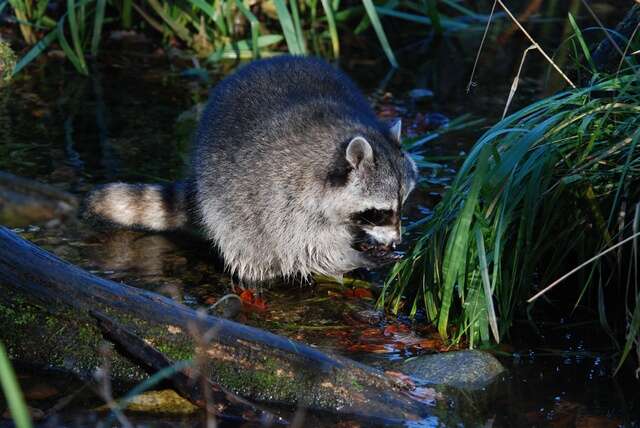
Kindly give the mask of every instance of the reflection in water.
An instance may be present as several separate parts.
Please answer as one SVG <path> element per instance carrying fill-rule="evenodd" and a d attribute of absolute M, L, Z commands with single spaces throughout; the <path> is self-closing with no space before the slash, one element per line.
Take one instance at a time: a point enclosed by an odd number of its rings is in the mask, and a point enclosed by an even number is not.
<path fill-rule="evenodd" d="M 177 248 L 176 243 L 164 235 L 154 234 L 145 234 L 129 231 L 117 231 L 112 233 L 101 235 L 96 237 L 99 241 L 95 247 L 91 247 L 88 256 L 102 270 L 106 272 L 118 272 L 142 278 L 146 281 L 154 282 L 160 279 L 169 272 L 185 267 L 187 262 L 186 258 L 176 254 Z"/>

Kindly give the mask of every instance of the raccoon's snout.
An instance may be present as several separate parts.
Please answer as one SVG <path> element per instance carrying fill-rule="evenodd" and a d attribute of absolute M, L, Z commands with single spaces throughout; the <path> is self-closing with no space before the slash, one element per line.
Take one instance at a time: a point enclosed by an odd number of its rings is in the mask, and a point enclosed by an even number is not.
<path fill-rule="evenodd" d="M 358 251 L 363 254 L 370 263 L 374 265 L 379 266 L 401 259 L 404 255 L 402 252 L 395 251 L 397 246 L 400 242 L 400 238 L 394 240 L 389 243 L 382 243 L 378 241 L 364 230 L 360 230 L 355 239 L 353 247 Z"/>

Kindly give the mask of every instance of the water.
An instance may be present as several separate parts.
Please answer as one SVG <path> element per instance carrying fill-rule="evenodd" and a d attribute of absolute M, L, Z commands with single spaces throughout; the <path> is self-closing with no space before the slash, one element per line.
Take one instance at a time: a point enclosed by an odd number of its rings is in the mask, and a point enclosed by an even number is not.
<path fill-rule="evenodd" d="M 207 82 L 183 78 L 159 58 L 142 56 L 131 65 L 131 59 L 114 55 L 109 64 L 94 70 L 91 78 L 82 78 L 55 62 L 33 68 L 0 94 L 0 169 L 51 184 L 80 196 L 98 183 L 114 181 L 168 181 L 182 176 L 197 106 L 206 100 Z M 537 334 L 525 323 L 516 327 L 509 342 L 496 350 L 510 371 L 504 381 L 471 404 L 475 420 L 464 419 L 468 425 L 497 426 L 639 426 L 640 406 L 637 381 L 628 372 L 614 378 L 610 374 L 615 361 L 609 341 L 594 334 L 598 325 L 572 326 L 557 320 Z M 299 285 L 261 290 L 238 316 L 238 320 L 379 366 L 397 359 L 445 349 L 432 326 L 416 325 L 405 319 L 387 319 L 375 308 L 369 290 L 328 283 L 315 286 Z M 94 230 L 74 219 L 58 227 L 24 227 L 16 230 L 29 239 L 65 259 L 99 275 L 176 297 L 192 307 L 208 306 L 235 289 L 207 244 L 184 236 Z M 431 56 L 408 71 L 402 70 L 390 75 L 383 64 L 351 63 L 350 72 L 368 93 L 381 116 L 405 115 L 409 133 L 420 133 L 464 112 L 487 118 L 488 126 L 502 113 L 517 57 L 490 72 L 482 62 L 472 96 L 465 91 L 471 49 L 445 43 L 434 47 Z M 409 222 L 429 213 L 462 157 L 482 130 L 477 128 L 446 136 L 427 147 L 429 156 L 440 159 L 443 168 L 424 171 L 431 186 L 414 194 L 407 212 Z M 20 365 L 21 380 L 33 407 L 47 409 L 86 386 L 70 378 Z M 100 401 L 95 398 L 76 401 L 58 414 L 58 422 L 83 420 L 90 427 L 96 416 L 80 410 L 95 407 Z M 539 94 L 545 70 L 537 70 L 534 78 L 523 81 L 513 108 L 530 101 L 532 93 Z M 138 416 L 137 422 L 159 426 L 197 423 L 200 417 L 170 419 Z M 418 88 L 432 90 L 435 96 L 416 99 L 410 92 Z M 437 426 L 438 420 L 429 420 L 422 425 Z"/>

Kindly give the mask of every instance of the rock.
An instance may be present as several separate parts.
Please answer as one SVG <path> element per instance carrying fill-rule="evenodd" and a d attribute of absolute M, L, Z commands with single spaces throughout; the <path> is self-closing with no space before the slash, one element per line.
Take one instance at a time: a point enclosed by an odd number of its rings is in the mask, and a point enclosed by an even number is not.
<path fill-rule="evenodd" d="M 477 390 L 487 387 L 506 369 L 493 355 L 485 352 L 473 350 L 450 352 L 415 357 L 399 363 L 396 368 L 407 374 L 437 385 L 444 385 L 467 390 Z"/>
<path fill-rule="evenodd" d="M 0 224 L 12 227 L 25 227 L 29 225 L 36 224 L 55 225 L 62 220 L 71 216 L 76 210 L 71 206 L 62 201 L 53 201 L 11 192 L 7 192 L 0 188 Z"/>
<path fill-rule="evenodd" d="M 227 319 L 235 319 L 240 313 L 243 307 L 241 298 L 235 294 L 226 294 L 210 307 L 208 311 L 213 314 Z"/>
<path fill-rule="evenodd" d="M 79 204 L 76 197 L 52 186 L 48 185 L 0 171 L 0 224 L 12 227 L 23 227 L 34 224 L 44 224 L 48 226 L 53 226 L 68 218 L 74 217 Z"/>

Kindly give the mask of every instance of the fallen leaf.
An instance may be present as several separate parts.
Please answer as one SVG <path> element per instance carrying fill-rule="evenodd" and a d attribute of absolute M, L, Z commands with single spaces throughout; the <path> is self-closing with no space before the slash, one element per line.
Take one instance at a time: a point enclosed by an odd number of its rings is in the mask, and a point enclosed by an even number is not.
<path fill-rule="evenodd" d="M 30 400 L 41 400 L 49 398 L 58 395 L 59 393 L 58 389 L 52 386 L 45 384 L 37 384 L 32 387 L 28 388 L 25 392 L 25 399 Z"/>
<path fill-rule="evenodd" d="M 244 308 L 260 312 L 267 311 L 267 305 L 265 300 L 259 297 L 254 296 L 253 291 L 246 289 L 241 292 L 239 296 L 243 304 Z"/>
<path fill-rule="evenodd" d="M 391 324 L 385 328 L 383 332 L 384 336 L 389 336 L 396 333 L 401 332 L 405 333 L 409 332 L 409 328 L 406 326 L 402 324 Z"/>
<path fill-rule="evenodd" d="M 129 403 L 126 409 L 131 411 L 151 413 L 178 414 L 190 414 L 199 410 L 199 408 L 170 389 L 147 391 L 134 397 Z M 103 406 L 98 410 L 107 410 L 107 406 Z"/>
<path fill-rule="evenodd" d="M 348 289 L 343 292 L 343 296 L 350 298 L 358 298 L 373 299 L 373 295 L 370 290 L 369 290 L 365 288 L 356 288 L 354 289 Z"/>
<path fill-rule="evenodd" d="M 414 347 L 422 349 L 438 349 L 442 346 L 442 341 L 439 339 L 430 339 L 426 338 L 428 339 L 420 339 L 416 342 L 411 344 L 412 347 Z"/>
<path fill-rule="evenodd" d="M 252 303 L 254 299 L 254 295 L 253 294 L 250 290 L 246 289 L 242 291 L 239 296 L 243 302 L 247 302 Z"/>
<path fill-rule="evenodd" d="M 369 328 L 364 330 L 363 330 L 360 335 L 362 337 L 382 337 L 382 332 L 380 328 Z"/>
<path fill-rule="evenodd" d="M 415 385 L 411 377 L 401 372 L 397 371 L 389 370 L 390 371 L 385 371 L 385 375 L 393 379 L 397 382 L 409 388 L 414 389 Z"/>
<path fill-rule="evenodd" d="M 434 402 L 437 400 L 441 400 L 445 397 L 441 393 L 437 392 L 434 388 L 426 387 L 416 387 L 408 393 L 415 398 L 422 401 L 427 401 Z"/>

